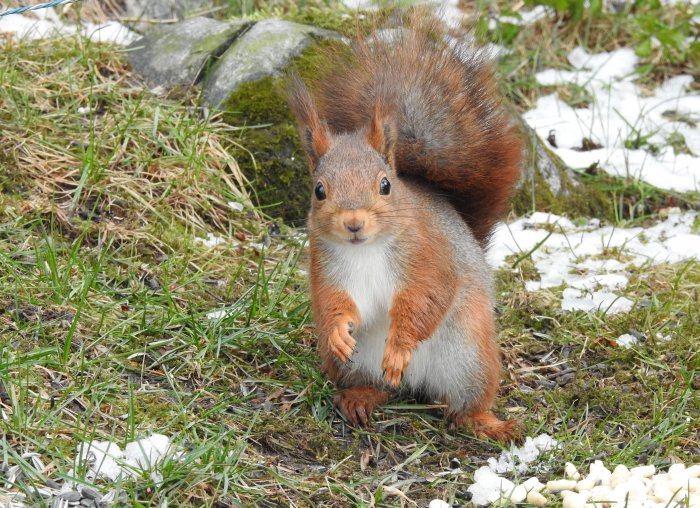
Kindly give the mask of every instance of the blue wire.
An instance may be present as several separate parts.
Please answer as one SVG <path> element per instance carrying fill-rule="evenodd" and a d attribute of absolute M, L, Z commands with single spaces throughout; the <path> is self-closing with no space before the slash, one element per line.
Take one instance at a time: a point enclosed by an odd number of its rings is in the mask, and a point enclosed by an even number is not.
<path fill-rule="evenodd" d="M 53 7 L 62 3 L 71 3 L 75 1 L 81 1 L 79 0 L 55 0 L 49 2 L 38 4 L 31 6 L 21 7 L 10 9 L 0 13 L 0 18 L 9 15 L 22 13 L 26 11 L 41 9 L 46 8 Z"/>

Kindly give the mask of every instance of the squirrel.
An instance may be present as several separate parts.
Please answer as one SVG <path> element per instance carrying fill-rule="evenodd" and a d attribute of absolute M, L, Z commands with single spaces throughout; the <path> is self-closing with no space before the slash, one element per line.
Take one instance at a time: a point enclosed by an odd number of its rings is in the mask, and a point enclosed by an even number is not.
<path fill-rule="evenodd" d="M 307 85 L 296 73 L 288 77 L 288 103 L 296 119 L 314 183 L 308 220 L 311 302 L 323 371 L 341 390 L 333 400 L 348 423 L 366 426 L 373 410 L 398 392 L 421 396 L 446 405 L 445 414 L 453 425 L 469 427 L 478 436 L 507 442 L 516 432 L 516 422 L 500 420 L 491 410 L 498 390 L 501 361 L 496 332 L 492 275 L 484 256 L 492 231 L 507 209 L 521 170 L 523 147 L 517 128 L 502 106 L 494 74 L 486 57 L 470 43 L 460 43 L 445 35 L 436 19 L 414 10 L 401 28 L 354 38 L 350 51 L 331 53 L 319 71 L 321 76 Z"/>

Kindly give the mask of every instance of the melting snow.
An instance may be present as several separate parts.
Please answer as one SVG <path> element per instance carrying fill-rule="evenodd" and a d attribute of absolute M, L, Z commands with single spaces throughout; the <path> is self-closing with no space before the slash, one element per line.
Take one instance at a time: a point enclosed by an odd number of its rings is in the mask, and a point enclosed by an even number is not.
<path fill-rule="evenodd" d="M 587 107 L 573 108 L 561 100 L 556 93 L 539 98 L 535 108 L 523 116 L 543 139 L 553 138 L 556 146 L 550 147 L 572 168 L 586 168 L 596 163 L 605 171 L 616 176 L 631 177 L 642 180 L 660 188 L 686 192 L 700 189 L 700 94 L 686 91 L 693 82 L 692 76 L 682 75 L 671 78 L 658 87 L 651 95 L 645 94 L 634 82 L 638 59 L 632 49 L 624 48 L 607 53 L 591 54 L 579 46 L 567 56 L 574 71 L 546 70 L 536 74 L 537 81 L 543 85 L 577 84 L 591 94 L 593 102 Z M 683 141 L 690 153 L 675 153 L 670 141 Z M 584 138 L 600 148 L 583 151 Z M 646 140 L 637 148 L 627 148 L 638 140 Z"/>
<path fill-rule="evenodd" d="M 226 243 L 226 239 L 222 237 L 215 235 L 211 232 L 207 232 L 207 238 L 202 238 L 196 237 L 194 242 L 200 243 L 207 247 L 212 247 L 220 245 Z"/>
<path fill-rule="evenodd" d="M 638 343 L 638 339 L 634 335 L 628 334 L 624 334 L 616 339 L 617 344 L 621 347 L 628 348 Z"/>
<path fill-rule="evenodd" d="M 542 434 L 534 438 L 528 436 L 523 446 L 519 447 L 512 444 L 510 450 L 502 452 L 498 459 L 492 458 L 488 458 L 488 469 L 494 473 L 505 473 L 515 471 L 522 473 L 527 472 L 531 463 L 537 459 L 542 452 L 556 448 L 558 444 L 557 441 L 547 434 Z"/>
<path fill-rule="evenodd" d="M 670 209 L 665 220 L 647 228 L 638 227 L 624 228 L 612 226 L 600 227 L 599 221 L 593 220 L 582 226 L 576 226 L 568 219 L 557 215 L 538 212 L 507 225 L 501 225 L 496 232 L 487 258 L 493 267 L 504 266 L 508 255 L 520 256 L 536 248 L 530 256 L 539 274 L 539 280 L 528 281 L 525 288 L 529 291 L 564 286 L 562 306 L 563 310 L 603 310 L 609 313 L 626 312 L 632 308 L 633 302 L 618 293 L 627 286 L 628 280 L 627 268 L 667 262 L 674 263 L 692 259 L 700 260 L 700 235 L 693 232 L 693 225 L 699 213 Z"/>
<path fill-rule="evenodd" d="M 104 24 L 82 23 L 78 25 L 63 23 L 52 8 L 33 11 L 36 17 L 32 17 L 18 14 L 0 18 L 0 33 L 13 33 L 18 39 L 41 39 L 79 34 L 90 39 L 95 42 L 111 42 L 121 45 L 126 45 L 140 37 L 118 22 L 110 21 Z"/>
<path fill-rule="evenodd" d="M 518 495 L 523 494 L 522 499 L 515 502 L 523 502 L 527 493 L 532 487 L 526 482 L 525 487 L 518 487 L 511 481 L 498 475 L 516 471 L 521 474 L 527 473 L 532 464 L 542 452 L 558 447 L 558 442 L 546 433 L 533 438 L 528 436 L 522 447 L 511 445 L 510 451 L 503 451 L 498 459 L 488 458 L 488 466 L 483 466 L 474 473 L 474 484 L 467 489 L 472 495 L 472 502 L 477 505 L 486 505 L 496 501 L 504 494 L 506 498 L 514 494 Z"/>
<path fill-rule="evenodd" d="M 154 434 L 146 438 L 133 442 L 128 443 L 124 451 L 116 444 L 108 441 L 93 441 L 89 443 L 81 443 L 78 447 L 78 457 L 81 462 L 88 462 L 90 466 L 87 477 L 103 477 L 113 481 L 135 475 L 141 471 L 154 469 L 163 459 L 174 452 L 174 447 L 168 437 L 160 434 Z"/>

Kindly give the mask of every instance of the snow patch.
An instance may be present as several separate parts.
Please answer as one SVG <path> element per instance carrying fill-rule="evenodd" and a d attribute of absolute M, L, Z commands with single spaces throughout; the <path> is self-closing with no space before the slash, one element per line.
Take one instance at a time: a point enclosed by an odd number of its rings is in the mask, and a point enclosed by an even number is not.
<path fill-rule="evenodd" d="M 44 39 L 56 37 L 64 37 L 78 34 L 95 42 L 109 42 L 121 45 L 127 45 L 140 36 L 116 21 L 112 21 L 102 24 L 97 24 L 86 22 L 76 25 L 63 23 L 53 8 L 33 11 L 36 17 L 32 17 L 19 14 L 7 16 L 0 18 L 0 33 L 9 33 L 14 34 L 16 38 L 25 40 Z"/>
<path fill-rule="evenodd" d="M 175 455 L 175 448 L 168 437 L 160 434 L 155 434 L 137 441 L 128 443 L 123 452 L 119 446 L 112 442 L 95 440 L 88 443 L 82 443 L 77 447 L 79 461 L 89 463 L 88 478 L 102 477 L 114 481 L 136 475 L 141 472 L 153 470 L 168 456 Z"/>
<path fill-rule="evenodd" d="M 621 347 L 628 348 L 638 343 L 638 339 L 634 335 L 628 334 L 624 334 L 616 339 L 616 343 Z"/>
<path fill-rule="evenodd" d="M 511 445 L 510 450 L 502 452 L 498 459 L 492 458 L 488 458 L 488 469 L 494 473 L 505 473 L 515 471 L 522 473 L 529 471 L 529 465 L 537 459 L 542 452 L 556 448 L 558 444 L 557 441 L 547 434 L 542 434 L 534 438 L 528 436 L 522 447 Z"/>
<path fill-rule="evenodd" d="M 687 91 L 693 82 L 692 76 L 681 75 L 668 79 L 648 97 L 634 82 L 638 58 L 630 47 L 594 55 L 578 46 L 567 57 L 574 71 L 549 69 L 535 74 L 539 84 L 551 86 L 571 83 L 581 86 L 592 96 L 592 103 L 587 107 L 573 108 L 560 99 L 556 93 L 539 98 L 535 108 L 522 116 L 542 139 L 553 139 L 555 146 L 549 146 L 571 168 L 586 168 L 596 164 L 612 175 L 639 179 L 660 188 L 686 192 L 700 189 L 700 94 Z M 690 153 L 675 153 L 671 143 L 682 140 Z"/>
<path fill-rule="evenodd" d="M 207 247 L 214 247 L 226 243 L 226 239 L 222 237 L 215 235 L 211 232 L 207 232 L 207 238 L 202 238 L 198 237 L 194 238 L 195 242 L 199 243 Z"/>
<path fill-rule="evenodd" d="M 619 294 L 628 284 L 627 268 L 667 262 L 676 263 L 693 259 L 700 260 L 700 236 L 693 231 L 693 225 L 699 216 L 698 212 L 682 212 L 678 209 L 668 209 L 666 219 L 649 228 L 635 227 L 626 228 L 611 226 L 600 227 L 600 221 L 593 221 L 581 226 L 574 225 L 569 219 L 557 215 L 538 212 L 507 225 L 503 224 L 498 227 L 487 255 L 490 264 L 494 267 L 505 266 L 508 255 L 522 256 L 534 249 L 530 256 L 539 275 L 539 280 L 526 281 L 525 289 L 529 291 L 564 286 L 562 310 L 604 311 L 608 313 L 628 312 L 635 303 Z"/>

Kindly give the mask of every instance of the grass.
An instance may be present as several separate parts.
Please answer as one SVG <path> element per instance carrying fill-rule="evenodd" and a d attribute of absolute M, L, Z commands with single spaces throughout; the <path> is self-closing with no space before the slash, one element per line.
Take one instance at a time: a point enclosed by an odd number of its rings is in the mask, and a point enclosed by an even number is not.
<path fill-rule="evenodd" d="M 0 429 L 0 460 L 19 466 L 26 474 L 11 487 L 42 505 L 34 489 L 48 478 L 59 480 L 75 475 L 86 483 L 84 465 L 74 464 L 78 444 L 98 438 L 122 445 L 155 432 L 172 436 L 184 455 L 161 466 L 162 479 L 148 475 L 114 484 L 97 481 L 99 490 L 121 489 L 129 506 L 396 506 L 405 503 L 391 491 L 396 487 L 422 507 L 435 497 L 464 504 L 471 472 L 501 448 L 449 428 L 434 407 L 397 399 L 377 412 L 370 430 L 347 428 L 332 407 L 333 387 L 319 374 L 306 288 L 303 232 L 284 227 L 252 207 L 251 190 L 230 155 L 240 132 L 198 108 L 196 95 L 158 96 L 142 86 L 115 49 L 70 39 L 9 45 L 0 58 L 0 126 Z M 583 467 L 595 457 L 609 464 L 666 463 L 671 460 L 695 461 L 700 454 L 699 343 L 700 332 L 700 264 L 650 266 L 634 270 L 625 295 L 637 303 L 628 315 L 557 312 L 561 288 L 529 294 L 523 288 L 535 268 L 526 256 L 514 268 L 497 272 L 504 374 L 497 412 L 520 420 L 527 436 L 547 431 L 562 442 L 562 448 L 541 463 L 540 480 L 560 475 L 567 460 Z M 647 339 L 632 349 L 617 348 L 613 340 L 633 328 Z M 38 451 L 47 467 L 37 474 L 21 454 Z M 438 476 L 457 457 L 468 474 Z M 195 239 L 211 233 L 225 240 L 211 249 Z M 524 67 L 515 72 L 509 86 L 515 87 L 532 72 Z M 522 87 L 523 105 L 538 90 Z M 557 35 L 566 30 L 563 19 L 553 20 Z M 228 206 L 229 201 L 244 204 L 242 213 Z M 526 35 L 513 41 L 522 53 Z M 213 310 L 225 310 L 219 319 L 206 316 Z"/>

